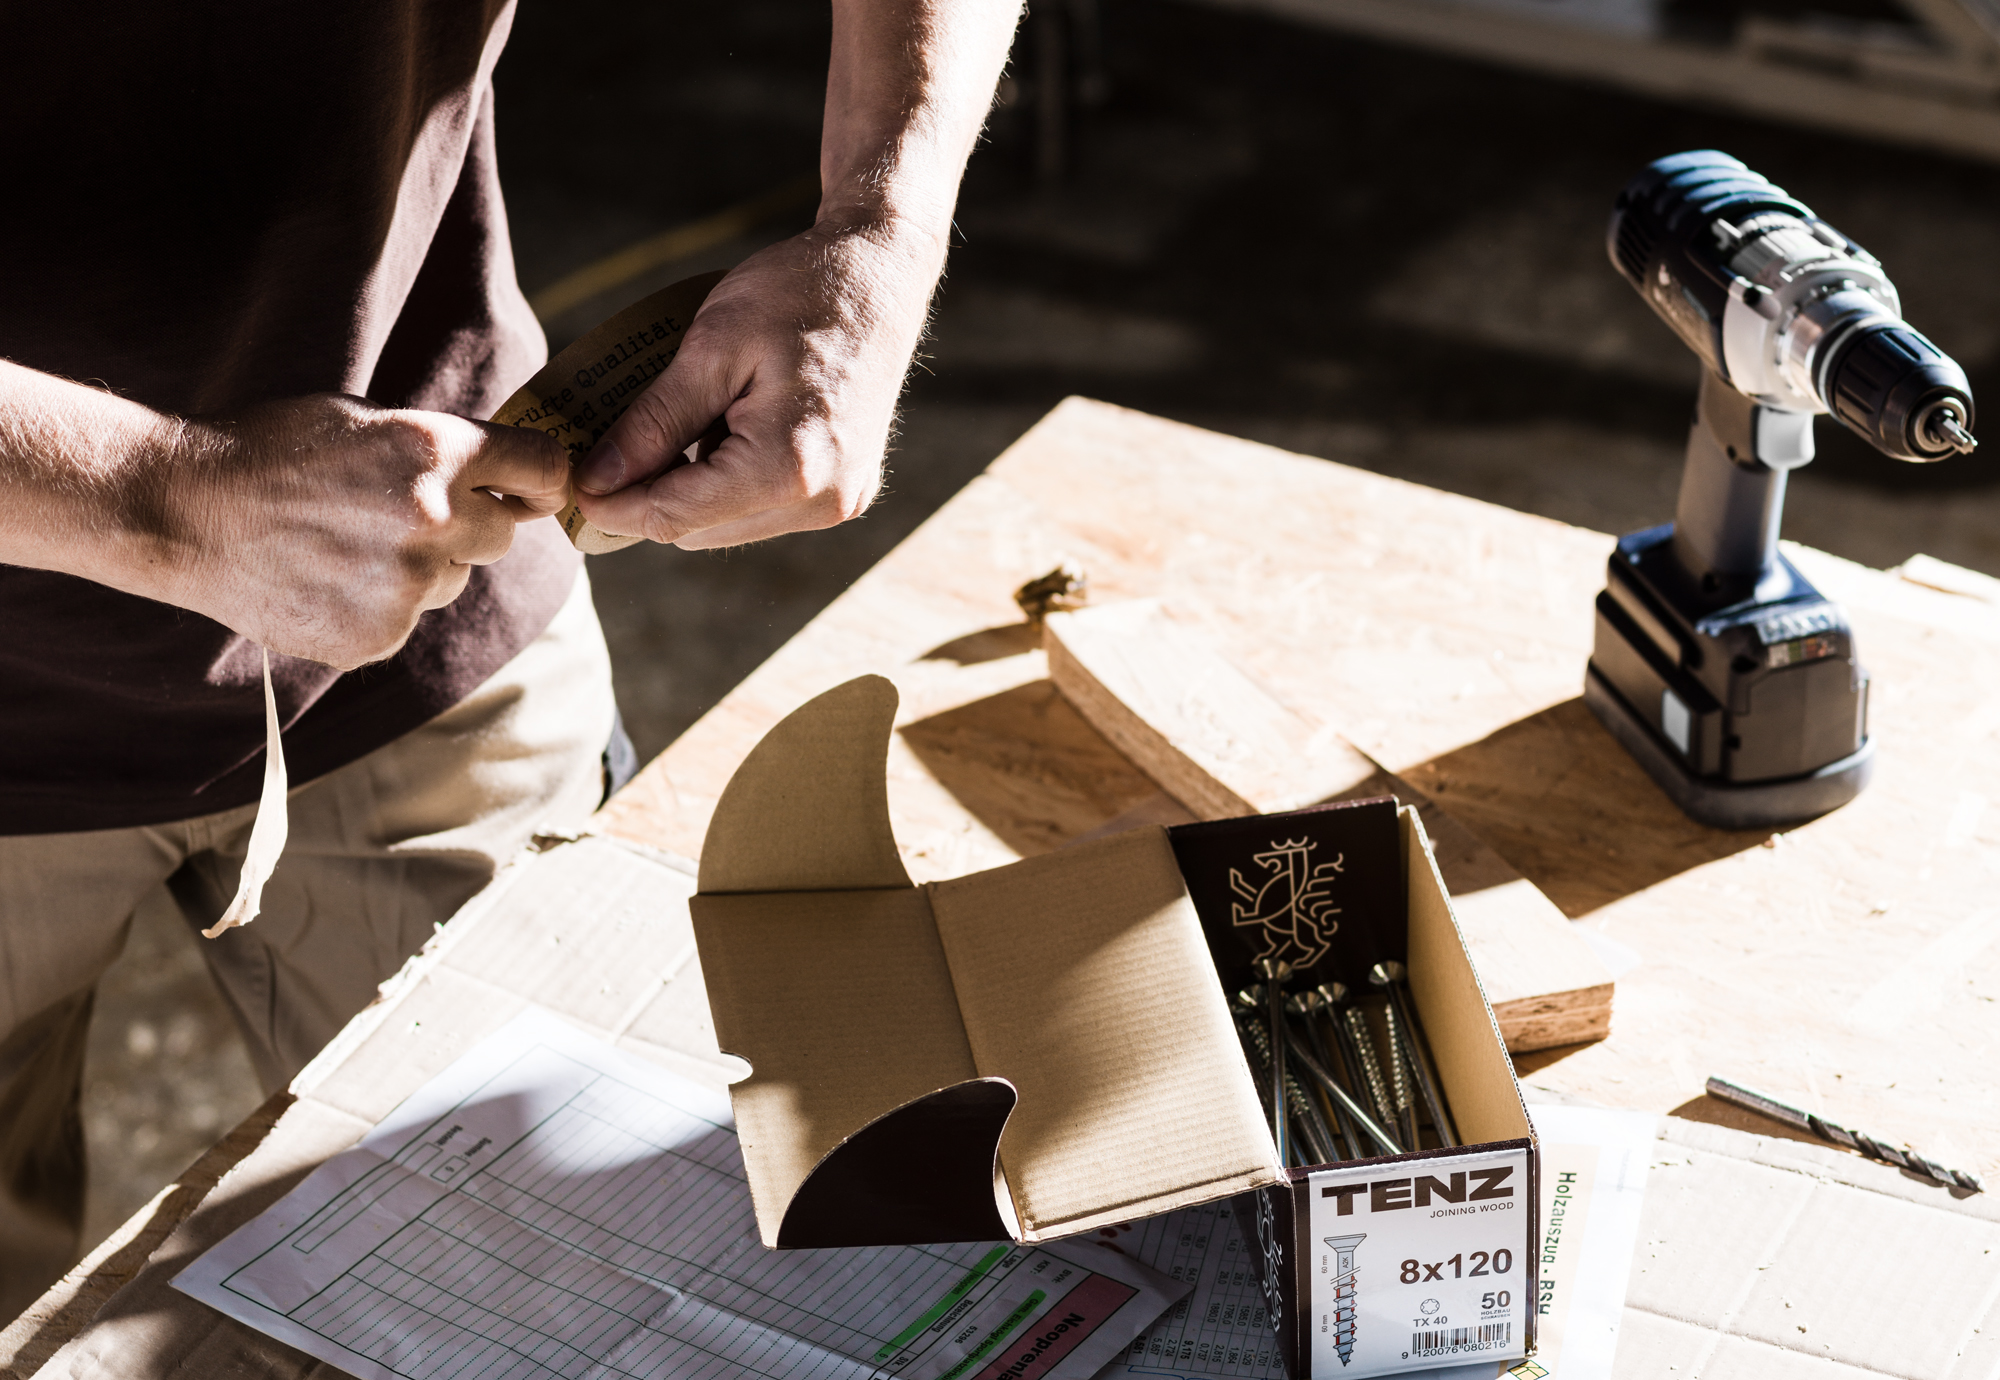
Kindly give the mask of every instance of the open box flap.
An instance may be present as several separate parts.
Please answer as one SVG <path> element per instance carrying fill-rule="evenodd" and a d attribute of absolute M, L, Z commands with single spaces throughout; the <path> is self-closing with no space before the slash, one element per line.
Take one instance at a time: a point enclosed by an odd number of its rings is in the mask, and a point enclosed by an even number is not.
<path fill-rule="evenodd" d="M 806 702 L 769 731 L 739 766 L 717 802 L 702 847 L 697 885 L 703 894 L 869 889 L 911 886 L 892 833 L 886 793 L 887 754 L 898 701 L 897 690 L 886 678 L 872 675 L 855 678 Z"/>
<path fill-rule="evenodd" d="M 1068 1234 L 1110 1221 L 1154 1214 L 1276 1181 L 1282 1173 L 1201 929 L 1163 829 L 1133 831 L 928 887 L 972 1060 L 982 1075 L 1004 1077 L 1019 1089 L 1021 1102 L 1000 1141 L 1000 1160 L 1025 1241 Z"/>
<path fill-rule="evenodd" d="M 980 1078 L 938 1090 L 874 1119 L 830 1151 L 798 1188 L 785 1212 L 773 1246 L 784 1249 L 843 1246 L 859 1241 L 882 1245 L 1004 1240 L 1014 1235 L 1016 1224 L 1001 1210 L 1004 1187 L 995 1171 L 998 1143 L 1018 1096 L 1007 1080 Z"/>
<path fill-rule="evenodd" d="M 776 1246 L 803 1185 L 824 1168 L 832 1181 L 873 1181 L 874 1170 L 823 1163 L 875 1121 L 937 1092 L 980 1078 L 967 1043 L 926 894 L 911 887 L 885 890 L 697 896 L 689 902 L 720 1049 L 747 1060 L 753 1072 L 730 1088 L 749 1182 L 766 1245 Z M 994 1214 L 992 1167 L 997 1128 L 986 1138 L 985 1167 L 977 1176 L 987 1218 Z M 913 1143 L 890 1130 L 868 1137 L 856 1155 L 865 1158 Z M 928 1154 L 894 1169 L 914 1181 L 934 1171 Z M 904 1117 L 902 1127 L 966 1108 L 942 1104 Z M 828 1220 L 821 1193 L 800 1222 Z M 899 1241 L 913 1239 L 888 1222 L 876 1224 Z"/>
<path fill-rule="evenodd" d="M 1408 977 L 1411 995 L 1437 1063 L 1443 1090 L 1463 1144 L 1533 1139 L 1532 1126 L 1497 1023 L 1469 955 L 1417 810 L 1405 805 L 1399 810 L 1408 883 Z"/>

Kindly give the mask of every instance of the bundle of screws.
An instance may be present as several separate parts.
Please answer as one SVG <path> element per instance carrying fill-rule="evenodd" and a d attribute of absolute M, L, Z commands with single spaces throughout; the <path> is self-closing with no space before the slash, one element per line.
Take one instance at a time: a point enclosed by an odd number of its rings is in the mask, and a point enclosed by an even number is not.
<path fill-rule="evenodd" d="M 1461 1143 L 1440 1089 L 1432 1056 L 1409 993 L 1404 965 L 1393 961 L 1375 965 L 1368 976 L 1374 993 L 1364 996 L 1335 981 L 1287 992 L 1293 969 L 1281 959 L 1259 959 L 1254 969 L 1262 981 L 1238 991 L 1233 1002 L 1238 1028 L 1268 1116 L 1281 1162 L 1290 1165 L 1324 1164 L 1426 1148 L 1426 1133 L 1438 1147 Z"/>

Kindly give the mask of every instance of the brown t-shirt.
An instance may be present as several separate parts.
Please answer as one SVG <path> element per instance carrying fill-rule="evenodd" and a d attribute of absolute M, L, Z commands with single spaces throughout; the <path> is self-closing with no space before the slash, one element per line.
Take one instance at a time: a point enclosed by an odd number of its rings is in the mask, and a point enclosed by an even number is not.
<path fill-rule="evenodd" d="M 478 0 L 341 0 L 328 6 L 213 0 L 8 7 L 0 15 L 8 75 L 0 84 L 0 127 L 7 131 L 8 213 L 0 217 L 0 358 L 107 387 L 165 412 L 224 414 L 261 401 L 316 392 L 358 393 L 385 404 L 485 417 L 545 359 L 545 342 L 515 280 L 495 163 L 491 73 L 512 18 L 512 4 Z M 0 565 L 0 834 L 60 832 L 172 821 L 248 803 L 259 794 L 264 738 L 259 649 L 207 618 L 65 575 Z M 272 659 L 292 782 L 308 781 L 396 738 L 465 697 L 545 627 L 572 587 L 580 559 L 550 519 L 519 526 L 510 555 L 475 573 L 453 606 L 425 614 L 405 649 L 388 662 L 343 675 L 311 661 Z"/>

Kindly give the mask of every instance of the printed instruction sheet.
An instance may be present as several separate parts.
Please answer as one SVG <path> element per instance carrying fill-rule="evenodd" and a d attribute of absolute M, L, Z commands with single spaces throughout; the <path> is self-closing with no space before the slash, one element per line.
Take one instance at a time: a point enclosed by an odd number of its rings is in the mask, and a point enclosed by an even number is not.
<path fill-rule="evenodd" d="M 779 1380 L 844 1380 L 889 1375 L 917 1380 L 1076 1380 L 1102 1369 L 1190 1287 L 1090 1238 L 1029 1247 L 1002 1243 L 775 1252 L 760 1244 L 727 1098 L 595 1040 L 545 1012 L 526 1012 L 415 1093 L 354 1148 L 328 1161 L 276 1205 L 194 1262 L 173 1287 L 364 1380 L 524 1380 L 673 1375 L 679 1380 L 746 1375 Z"/>

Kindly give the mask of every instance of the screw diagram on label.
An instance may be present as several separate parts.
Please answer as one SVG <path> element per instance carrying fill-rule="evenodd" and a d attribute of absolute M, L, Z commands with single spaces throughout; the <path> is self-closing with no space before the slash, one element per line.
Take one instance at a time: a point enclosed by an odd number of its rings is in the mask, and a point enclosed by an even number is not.
<path fill-rule="evenodd" d="M 1335 1253 L 1333 1286 L 1334 1298 L 1335 1348 L 1343 1366 L 1350 1364 L 1356 1339 L 1357 1317 L 1355 1304 L 1357 1271 L 1354 1256 L 1355 1250 L 1366 1238 L 1366 1233 L 1346 1236 L 1323 1238 L 1325 1245 Z"/>

